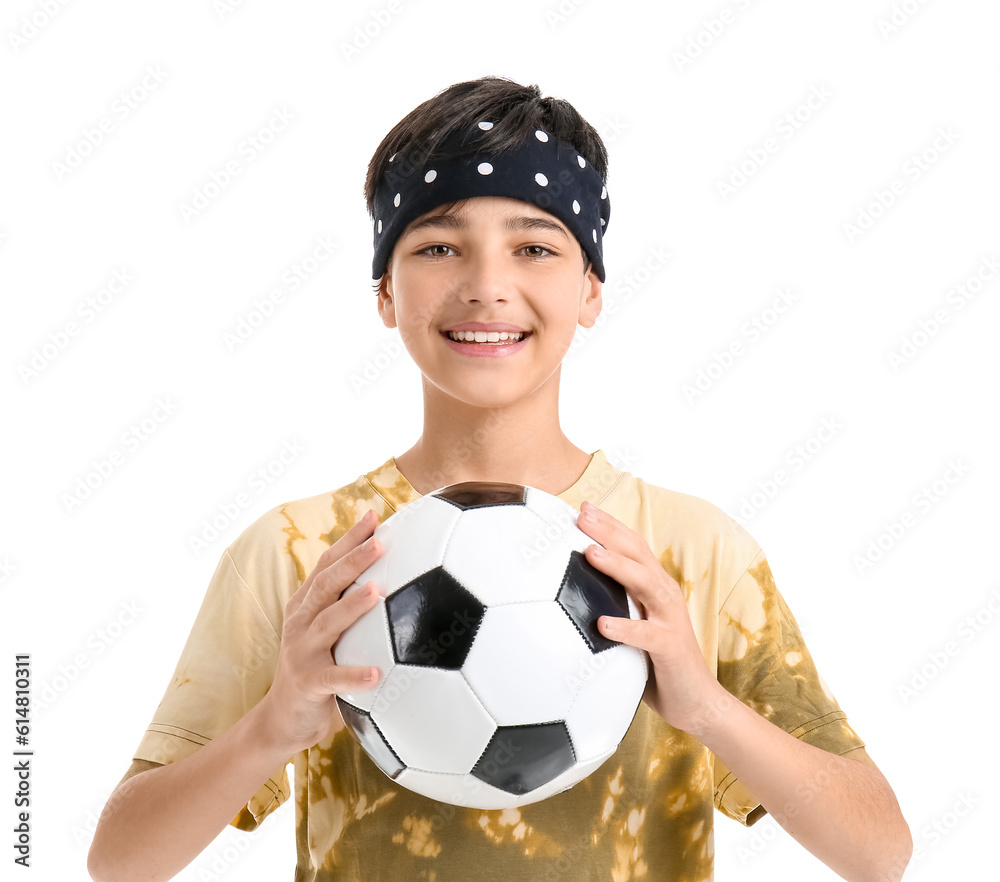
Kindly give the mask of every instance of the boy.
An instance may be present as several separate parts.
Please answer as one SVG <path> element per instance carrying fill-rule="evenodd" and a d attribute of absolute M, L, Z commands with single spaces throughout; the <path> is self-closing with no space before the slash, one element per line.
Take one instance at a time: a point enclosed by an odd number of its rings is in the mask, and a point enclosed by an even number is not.
<path fill-rule="evenodd" d="M 653 486 L 574 446 L 559 428 L 558 397 L 561 365 L 578 325 L 592 328 L 601 309 L 602 243 L 610 214 L 605 146 L 571 105 L 505 79 L 489 77 L 453 86 L 416 108 L 386 136 L 372 160 L 364 190 L 373 219 L 379 315 L 401 338 L 423 375 L 424 427 L 416 445 L 343 489 L 275 507 L 247 529 L 222 556 L 176 671 L 128 771 L 103 812 L 89 858 L 95 880 L 170 879 L 229 823 L 250 830 L 291 794 L 285 767 L 294 761 L 298 882 L 309 880 L 711 880 L 713 872 L 713 806 L 747 825 L 769 811 L 795 838 L 846 879 L 899 879 L 910 856 L 910 835 L 893 794 L 817 673 L 756 541 L 723 512 L 704 501 Z M 576 787 L 536 804 L 502 812 L 457 808 L 405 791 L 379 772 L 345 729 L 336 709 L 335 693 L 377 687 L 379 671 L 335 666 L 330 648 L 348 626 L 377 602 L 377 584 L 340 595 L 382 553 L 373 528 L 397 509 L 440 486 L 463 481 L 505 481 L 532 485 L 563 498 L 581 511 L 579 526 L 607 550 L 586 552 L 590 562 L 622 583 L 644 610 L 645 620 L 600 619 L 603 634 L 647 651 L 653 669 L 643 703 L 617 754 Z"/>

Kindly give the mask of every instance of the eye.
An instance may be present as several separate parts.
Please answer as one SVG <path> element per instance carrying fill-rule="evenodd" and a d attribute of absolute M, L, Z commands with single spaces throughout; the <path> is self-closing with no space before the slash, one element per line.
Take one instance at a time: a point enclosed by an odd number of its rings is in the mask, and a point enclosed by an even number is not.
<path fill-rule="evenodd" d="M 442 244 L 433 244 L 417 252 L 417 254 L 425 254 L 431 257 L 441 257 L 448 256 L 440 251 L 433 253 L 435 249 L 453 250 L 450 246 Z"/>
<path fill-rule="evenodd" d="M 524 250 L 528 252 L 528 256 L 534 258 L 541 258 L 546 254 L 551 255 L 555 254 L 549 249 L 540 245 L 529 245 L 524 246 Z"/>

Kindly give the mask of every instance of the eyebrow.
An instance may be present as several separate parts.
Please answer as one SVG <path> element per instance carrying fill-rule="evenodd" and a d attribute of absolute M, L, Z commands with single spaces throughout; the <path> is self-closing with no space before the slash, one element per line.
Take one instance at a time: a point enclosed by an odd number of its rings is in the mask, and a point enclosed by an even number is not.
<path fill-rule="evenodd" d="M 557 235 L 569 240 L 563 228 L 554 222 L 544 218 L 527 216 L 516 216 L 505 219 L 504 229 L 508 231 L 519 231 L 536 230 Z M 406 236 L 421 230 L 434 228 L 454 230 L 467 230 L 469 225 L 464 216 L 457 214 L 431 216 L 414 222 L 406 231 Z"/>

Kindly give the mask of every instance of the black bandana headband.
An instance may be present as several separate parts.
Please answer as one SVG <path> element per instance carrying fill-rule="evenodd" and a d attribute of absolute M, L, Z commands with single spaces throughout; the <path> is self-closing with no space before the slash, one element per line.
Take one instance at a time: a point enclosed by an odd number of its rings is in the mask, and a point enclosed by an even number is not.
<path fill-rule="evenodd" d="M 375 201 L 373 280 L 381 279 L 396 242 L 409 223 L 439 205 L 461 199 L 482 196 L 508 197 L 533 204 L 561 220 L 580 243 L 602 282 L 606 279 L 603 258 L 603 238 L 610 216 L 610 204 L 606 187 L 599 174 L 574 147 L 541 130 L 537 130 L 517 148 L 500 152 L 490 149 L 488 133 L 494 127 L 492 122 L 481 122 L 462 145 L 474 145 L 475 153 L 446 159 L 430 159 L 394 154 L 376 190 Z"/>

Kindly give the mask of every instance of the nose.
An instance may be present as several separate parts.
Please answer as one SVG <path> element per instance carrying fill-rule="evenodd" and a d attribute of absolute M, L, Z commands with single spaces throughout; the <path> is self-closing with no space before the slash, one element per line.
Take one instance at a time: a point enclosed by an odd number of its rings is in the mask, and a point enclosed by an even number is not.
<path fill-rule="evenodd" d="M 480 247 L 472 250 L 465 258 L 458 281 L 459 291 L 462 298 L 468 302 L 492 303 L 509 299 L 512 280 L 505 253 L 499 248 Z"/>

